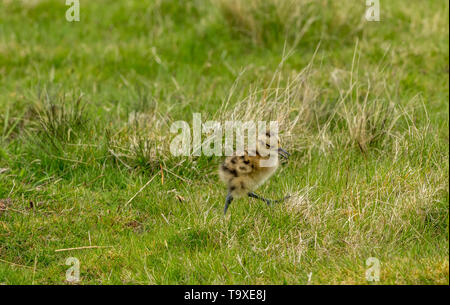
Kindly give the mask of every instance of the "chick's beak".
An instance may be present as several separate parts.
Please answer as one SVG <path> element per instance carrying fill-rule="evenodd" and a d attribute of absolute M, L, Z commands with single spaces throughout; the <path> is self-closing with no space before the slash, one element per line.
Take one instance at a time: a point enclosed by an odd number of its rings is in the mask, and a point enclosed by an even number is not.
<path fill-rule="evenodd" d="M 289 159 L 288 158 L 290 155 L 290 153 L 289 153 L 285 150 L 282 148 L 278 148 L 278 151 L 279 155 L 285 159 Z"/>

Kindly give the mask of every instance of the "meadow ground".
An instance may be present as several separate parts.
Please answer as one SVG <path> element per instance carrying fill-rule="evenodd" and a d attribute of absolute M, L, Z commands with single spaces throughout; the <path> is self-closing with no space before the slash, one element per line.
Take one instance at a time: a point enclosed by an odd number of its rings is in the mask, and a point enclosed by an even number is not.
<path fill-rule="evenodd" d="M 381 1 L 380 22 L 369 22 L 364 19 L 365 1 L 298 0 L 108 1 L 81 1 L 80 22 L 67 22 L 65 1 L 1 0 L 0 13 L 0 284 L 57 284 L 66 283 L 67 257 L 79 259 L 82 284 L 366 284 L 366 260 L 372 256 L 380 261 L 380 284 L 449 284 L 449 130 L 449 10 L 448 1 Z M 171 122 L 182 120 L 190 123 L 194 112 L 201 113 L 203 120 L 246 119 L 279 120 L 283 144 L 293 156 L 258 192 L 274 199 L 290 192 L 291 200 L 271 208 L 247 198 L 234 201 L 225 219 L 222 214 L 226 191 L 216 175 L 220 157 L 174 157 L 169 152 Z M 75 250 L 56 250 L 85 246 L 102 246 Z"/>

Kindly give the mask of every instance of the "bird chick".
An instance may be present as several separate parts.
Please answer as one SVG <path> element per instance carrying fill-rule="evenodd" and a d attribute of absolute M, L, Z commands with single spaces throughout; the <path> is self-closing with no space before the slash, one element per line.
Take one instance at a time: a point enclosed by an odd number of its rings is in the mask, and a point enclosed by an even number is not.
<path fill-rule="evenodd" d="M 228 186 L 228 192 L 225 203 L 224 214 L 225 215 L 229 206 L 234 199 L 246 196 L 262 200 L 269 206 L 273 203 L 279 202 L 289 197 L 288 196 L 280 200 L 269 200 L 258 195 L 253 192 L 256 188 L 263 184 L 269 177 L 273 175 L 279 165 L 279 156 L 287 159 L 290 154 L 280 146 L 279 137 L 275 134 L 267 131 L 264 136 L 256 142 L 256 150 L 249 153 L 246 149 L 243 155 L 239 156 L 235 153 L 231 156 L 227 157 L 219 167 L 219 177 Z M 267 163 L 271 160 L 273 161 L 268 166 Z M 278 143 L 275 145 L 270 145 L 270 143 Z M 269 160 L 272 155 L 273 157 Z"/>

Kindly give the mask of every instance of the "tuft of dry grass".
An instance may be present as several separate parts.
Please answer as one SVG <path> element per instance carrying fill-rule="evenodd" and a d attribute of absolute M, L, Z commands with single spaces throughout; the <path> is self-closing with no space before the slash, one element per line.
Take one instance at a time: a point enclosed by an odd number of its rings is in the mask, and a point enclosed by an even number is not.
<path fill-rule="evenodd" d="M 399 120 L 408 116 L 408 112 L 399 105 L 395 104 L 391 97 L 393 94 L 387 86 L 383 70 L 378 67 L 367 73 L 361 78 L 359 70 L 359 62 L 358 43 L 356 43 L 352 66 L 350 71 L 340 71 L 337 76 L 333 72 L 332 77 L 339 93 L 339 98 L 335 110 L 337 116 L 336 120 L 344 123 L 344 133 L 342 141 L 345 146 L 350 145 L 355 145 L 360 149 L 362 153 L 366 153 L 370 147 L 378 143 L 382 146 L 386 144 L 386 140 L 394 138 L 399 136 L 399 132 L 395 132 L 396 126 Z"/>
<path fill-rule="evenodd" d="M 159 169 L 159 164 L 171 158 L 169 147 L 171 135 L 169 131 L 171 121 L 169 116 L 163 115 L 156 109 L 144 112 L 133 112 L 129 114 L 128 120 L 117 132 L 108 134 L 108 151 L 112 158 L 129 169 L 137 167 Z"/>
<path fill-rule="evenodd" d="M 62 149 L 61 143 L 73 142 L 78 137 L 78 133 L 85 128 L 89 120 L 86 109 L 86 104 L 82 100 L 82 95 L 77 96 L 64 94 L 54 95 L 46 90 L 38 92 L 37 101 L 30 109 L 29 115 L 30 119 L 29 123 L 30 127 L 29 131 L 41 133 L 46 140 L 56 149 Z"/>
<path fill-rule="evenodd" d="M 308 0 L 251 0 L 247 1 L 237 0 L 216 0 L 212 1 L 217 5 L 226 21 L 234 30 L 243 35 L 250 38 L 253 43 L 260 44 L 265 43 L 275 36 L 292 39 L 294 41 L 294 45 L 297 44 L 306 32 L 317 19 L 312 12 L 311 5 L 314 1 Z"/>

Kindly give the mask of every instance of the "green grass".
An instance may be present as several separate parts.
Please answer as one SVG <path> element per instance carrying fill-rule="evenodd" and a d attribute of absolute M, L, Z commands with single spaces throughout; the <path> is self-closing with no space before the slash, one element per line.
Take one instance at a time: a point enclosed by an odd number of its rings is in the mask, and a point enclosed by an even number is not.
<path fill-rule="evenodd" d="M 0 6 L 0 199 L 11 198 L 11 203 L 0 214 L 0 284 L 65 284 L 66 258 L 79 258 L 82 284 L 306 284 L 311 272 L 311 284 L 369 284 L 365 277 L 367 257 L 377 257 L 381 264 L 380 284 L 449 284 L 449 118 L 449 32 L 449 7 L 447 1 L 381 1 L 381 22 L 364 21 L 365 1 L 252 0 L 158 1 L 81 1 L 81 22 L 66 22 L 64 1 L 0 1 Z M 191 121 L 193 112 L 201 112 L 203 119 L 279 119 L 283 143 L 293 156 L 258 192 L 273 199 L 290 192 L 292 199 L 272 208 L 247 198 L 234 201 L 225 219 L 222 214 L 226 189 L 218 181 L 216 171 L 220 157 L 173 157 L 169 151 L 171 123 L 177 120 Z M 91 245 L 112 247 L 58 252 L 54 250 Z"/>

